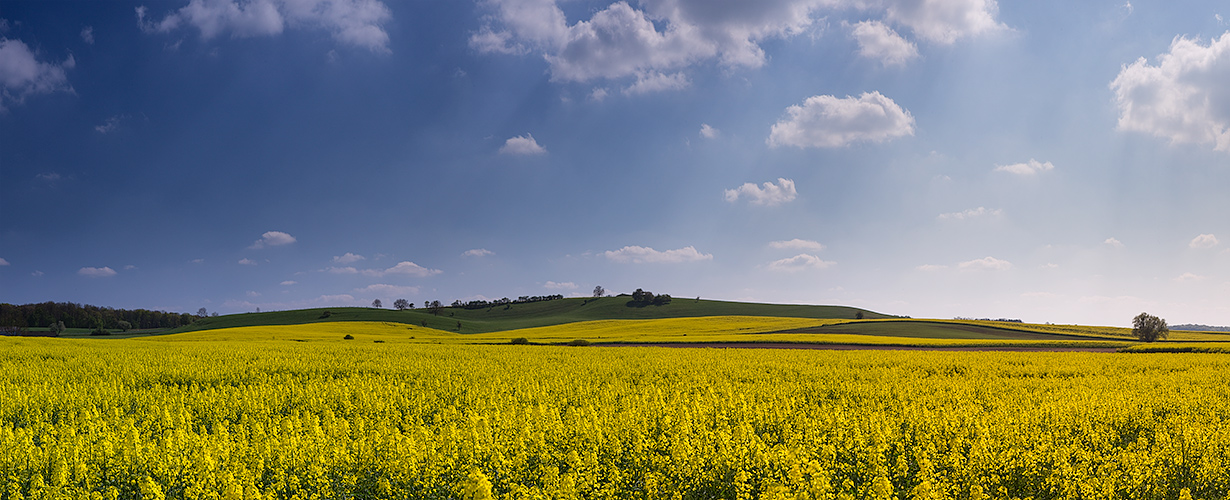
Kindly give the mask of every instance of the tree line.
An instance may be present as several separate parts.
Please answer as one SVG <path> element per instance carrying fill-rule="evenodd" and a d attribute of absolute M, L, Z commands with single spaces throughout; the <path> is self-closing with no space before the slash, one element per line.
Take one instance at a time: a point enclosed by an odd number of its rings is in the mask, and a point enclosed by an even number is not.
<path fill-rule="evenodd" d="M 125 322 L 133 329 L 174 328 L 192 323 L 196 318 L 190 314 L 140 309 L 130 310 L 62 302 L 44 302 L 44 303 L 17 305 L 0 302 L 0 326 L 22 328 L 57 326 L 61 321 L 66 328 L 90 328 L 123 329 L 121 322 Z"/>

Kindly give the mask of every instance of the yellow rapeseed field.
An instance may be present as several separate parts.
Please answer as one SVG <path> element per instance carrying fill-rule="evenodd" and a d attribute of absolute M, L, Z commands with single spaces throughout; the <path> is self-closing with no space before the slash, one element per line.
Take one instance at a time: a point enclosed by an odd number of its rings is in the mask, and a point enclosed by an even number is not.
<path fill-rule="evenodd" d="M 0 338 L 0 499 L 108 498 L 143 499 L 337 498 L 678 499 L 1223 499 L 1230 493 L 1230 356 L 1215 354 L 997 353 L 966 352 L 755 350 L 433 344 L 393 342 L 393 337 L 424 339 L 427 330 L 403 330 L 380 344 L 356 332 L 354 341 L 210 340 L 171 342 Z"/>

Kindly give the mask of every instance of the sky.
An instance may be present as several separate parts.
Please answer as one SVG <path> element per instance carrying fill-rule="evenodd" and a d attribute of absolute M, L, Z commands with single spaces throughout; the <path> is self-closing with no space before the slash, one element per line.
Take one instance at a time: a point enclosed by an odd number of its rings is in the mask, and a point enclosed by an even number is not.
<path fill-rule="evenodd" d="M 1226 2 L 917 0 L 601 0 L 282 0 L 0 1 L 0 303 L 71 302 L 114 307 L 228 313 L 383 303 L 548 295 L 589 296 L 597 284 L 614 294 L 642 289 L 684 297 L 780 303 L 837 304 L 920 318 L 970 317 L 1125 326 L 1141 311 L 1171 322 L 1230 326 L 1230 8 Z"/>

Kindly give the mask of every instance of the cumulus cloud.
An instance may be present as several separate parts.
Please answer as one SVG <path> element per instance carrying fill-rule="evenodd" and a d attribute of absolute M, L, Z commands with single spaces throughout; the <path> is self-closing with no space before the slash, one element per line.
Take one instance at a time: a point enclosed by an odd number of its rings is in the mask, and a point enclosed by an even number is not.
<path fill-rule="evenodd" d="M 712 254 L 699 253 L 692 245 L 678 249 L 659 251 L 649 247 L 633 246 L 626 246 L 618 250 L 603 252 L 603 256 L 615 262 L 626 263 L 676 263 L 709 260 L 713 258 Z"/>
<path fill-rule="evenodd" d="M 249 248 L 252 249 L 261 249 L 267 246 L 280 246 L 295 243 L 297 239 L 287 233 L 279 231 L 269 231 L 262 234 L 261 239 L 255 241 Z"/>
<path fill-rule="evenodd" d="M 820 257 L 809 254 L 800 254 L 793 257 L 786 258 L 770 262 L 767 266 L 771 271 L 794 272 L 809 270 L 824 269 L 836 264 L 835 262 L 822 260 Z"/>
<path fill-rule="evenodd" d="M 110 277 L 114 276 L 118 273 L 109 267 L 83 267 L 78 270 L 78 274 L 86 277 L 97 278 Z"/>
<path fill-rule="evenodd" d="M 341 264 L 349 264 L 363 260 L 365 260 L 364 256 L 348 252 L 343 255 L 339 256 L 334 256 L 332 259 L 333 262 Z"/>
<path fill-rule="evenodd" d="M 988 256 L 989 257 L 962 262 L 958 264 L 958 268 L 964 270 L 976 270 L 999 271 L 1010 269 L 1014 266 L 1007 261 Z"/>
<path fill-rule="evenodd" d="M 687 76 L 680 72 L 670 74 L 666 74 L 657 72 L 649 72 L 647 73 L 638 74 L 635 82 L 622 91 L 626 94 L 633 95 L 664 91 L 681 90 L 689 87 L 691 83 Z"/>
<path fill-rule="evenodd" d="M 371 295 L 394 296 L 405 296 L 416 295 L 420 292 L 420 287 L 408 286 L 403 286 L 387 284 L 372 284 L 365 287 L 355 289 L 354 292 Z"/>
<path fill-rule="evenodd" d="M 22 40 L 10 39 L 0 37 L 0 112 L 13 103 L 21 104 L 27 96 L 63 91 L 72 92 L 72 87 L 68 84 L 66 71 L 75 67 L 75 60 L 71 54 L 61 63 L 52 63 L 38 60 L 36 55 Z"/>
<path fill-rule="evenodd" d="M 529 133 L 524 136 L 518 136 L 507 139 L 505 143 L 499 150 L 500 154 L 521 155 L 539 155 L 547 153 L 546 149 L 538 144 L 534 138 Z"/>
<path fill-rule="evenodd" d="M 853 25 L 852 34 L 859 47 L 859 55 L 866 58 L 880 61 L 883 66 L 902 65 L 919 56 L 916 45 L 901 36 L 890 27 L 879 21 L 863 21 Z"/>
<path fill-rule="evenodd" d="M 1190 248 L 1203 249 L 1211 248 L 1218 245 L 1219 243 L 1218 239 L 1212 234 L 1200 234 L 1189 242 Z"/>
<path fill-rule="evenodd" d="M 995 20 L 998 10 L 996 0 L 888 0 L 884 2 L 887 20 L 909 28 L 918 37 L 931 42 L 941 44 L 951 44 L 960 39 L 1004 30 L 1008 28 Z"/>
<path fill-rule="evenodd" d="M 819 242 L 795 238 L 790 240 L 783 240 L 770 242 L 769 246 L 774 249 L 789 249 L 794 250 L 817 251 L 823 250 L 825 246 Z"/>
<path fill-rule="evenodd" d="M 918 270 L 928 272 L 933 271 L 937 271 L 947 269 L 947 265 L 926 264 L 918 266 L 917 267 Z"/>
<path fill-rule="evenodd" d="M 699 133 L 700 137 L 708 139 L 713 139 L 717 138 L 720 134 L 719 130 L 711 126 L 706 123 L 703 123 Z"/>
<path fill-rule="evenodd" d="M 1011 173 L 1016 175 L 1029 176 L 1035 175 L 1039 173 L 1054 170 L 1054 165 L 1050 162 L 1040 162 L 1035 159 L 1030 159 L 1028 162 L 1018 163 L 1007 165 L 997 166 L 993 171 Z"/>
<path fill-rule="evenodd" d="M 281 282 L 280 285 L 285 286 L 290 286 L 298 284 L 298 282 L 293 280 L 287 280 Z"/>
<path fill-rule="evenodd" d="M 10 265 L 9 261 L 3 258 L 0 258 L 0 266 L 8 266 Z"/>
<path fill-rule="evenodd" d="M 253 266 L 257 265 L 257 262 L 253 260 L 247 258 L 243 258 L 237 262 L 242 265 L 248 265 Z"/>
<path fill-rule="evenodd" d="M 1150 65 L 1144 57 L 1123 67 L 1111 84 L 1120 113 L 1118 125 L 1119 130 L 1142 132 L 1170 140 L 1170 144 L 1187 143 L 1212 145 L 1214 150 L 1230 152 L 1230 86 L 1225 83 L 1230 80 L 1230 31 L 1204 45 L 1196 38 L 1176 37 L 1171 43 L 1169 52 L 1159 56 L 1157 65 Z"/>
<path fill-rule="evenodd" d="M 726 201 L 733 203 L 742 198 L 748 199 L 751 204 L 758 205 L 775 206 L 795 199 L 797 195 L 794 180 L 779 178 L 776 184 L 769 182 L 763 183 L 763 187 L 752 183 L 745 183 L 738 188 L 725 190 L 724 195 Z"/>
<path fill-rule="evenodd" d="M 1178 282 L 1185 282 L 1200 281 L 1205 279 L 1205 276 L 1198 275 L 1193 273 L 1187 272 L 1173 279 Z"/>
<path fill-rule="evenodd" d="M 564 289 L 573 290 L 578 288 L 578 285 L 572 282 L 560 282 L 548 281 L 544 284 L 544 288 L 551 289 Z"/>
<path fill-rule="evenodd" d="M 937 218 L 941 220 L 962 220 L 978 218 L 988 216 L 998 217 L 1002 215 L 1002 209 L 996 209 L 990 210 L 980 206 L 975 209 L 968 209 L 960 212 L 942 213 Z"/>
<path fill-rule="evenodd" d="M 160 21 L 148 16 L 148 8 L 141 6 L 136 8 L 138 25 L 145 33 L 168 33 L 188 25 L 198 30 L 202 39 L 208 40 L 224 34 L 237 38 L 280 35 L 286 28 L 306 28 L 327 31 L 336 41 L 376 52 L 388 52 L 389 37 L 383 26 L 392 18 L 391 11 L 382 1 L 374 0 L 191 0 L 187 5 L 166 15 Z"/>
<path fill-rule="evenodd" d="M 854 97 L 837 98 L 832 95 L 822 95 L 810 97 L 801 105 L 792 105 L 786 109 L 787 117 L 773 125 L 767 142 L 770 147 L 791 146 L 802 148 L 815 147 L 831 148 L 844 146 L 857 142 L 879 142 L 914 134 L 914 119 L 910 113 L 877 91 Z"/>
<path fill-rule="evenodd" d="M 592 90 L 588 97 L 591 101 L 599 102 L 603 101 L 608 95 L 608 89 L 599 87 Z"/>
<path fill-rule="evenodd" d="M 477 248 L 468 250 L 462 253 L 462 257 L 482 257 L 494 255 L 494 252 L 488 250 L 484 248 Z"/>
<path fill-rule="evenodd" d="M 1124 244 L 1115 238 L 1111 237 L 1106 239 L 1103 243 L 1110 246 L 1117 248 L 1123 248 Z"/>
<path fill-rule="evenodd" d="M 406 275 L 420 277 L 426 277 L 442 273 L 443 271 L 424 267 L 409 261 L 402 261 L 394 266 L 382 271 L 372 270 L 365 270 L 363 274 L 380 276 L 394 274 Z"/>
<path fill-rule="evenodd" d="M 93 27 L 91 26 L 85 26 L 80 33 L 81 39 L 87 44 L 93 45 L 95 41 Z"/>
<path fill-rule="evenodd" d="M 701 0 L 641 0 L 634 6 L 622 0 L 590 13 L 588 18 L 570 22 L 555 0 L 490 0 L 482 3 L 491 13 L 489 22 L 471 35 L 470 46 L 480 52 L 511 55 L 539 54 L 548 62 L 552 81 L 583 82 L 598 79 L 639 78 L 645 74 L 675 75 L 693 66 L 715 62 L 726 68 L 758 68 L 769 60 L 760 44 L 770 39 L 783 39 L 810 32 L 825 24 L 826 16 L 853 10 L 882 15 L 886 21 L 909 28 L 916 36 L 938 43 L 951 43 L 957 39 L 1003 28 L 996 20 L 995 0 L 776 0 L 715 3 Z"/>

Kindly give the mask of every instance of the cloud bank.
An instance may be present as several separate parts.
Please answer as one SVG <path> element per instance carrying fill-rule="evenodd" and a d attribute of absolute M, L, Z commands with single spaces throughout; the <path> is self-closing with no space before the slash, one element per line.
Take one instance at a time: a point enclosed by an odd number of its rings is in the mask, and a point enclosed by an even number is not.
<path fill-rule="evenodd" d="M 626 246 L 618 250 L 603 252 L 601 255 L 615 262 L 624 263 L 677 263 L 709 260 L 713 258 L 712 254 L 701 253 L 692 246 L 671 250 L 659 251 L 649 247 L 633 246 Z"/>
<path fill-rule="evenodd" d="M 789 146 L 801 148 L 836 148 L 859 142 L 881 142 L 914 134 L 914 118 L 910 113 L 877 91 L 854 97 L 837 98 L 832 95 L 821 95 L 808 98 L 800 105 L 792 105 L 786 109 L 787 117 L 773 125 L 767 142 L 770 147 Z"/>
<path fill-rule="evenodd" d="M 746 199 L 753 205 L 775 206 L 786 202 L 793 201 L 797 196 L 794 180 L 779 178 L 776 184 L 766 181 L 761 187 L 751 183 L 745 183 L 738 188 L 725 190 L 724 195 L 726 201 L 733 203 L 742 198 Z"/>
<path fill-rule="evenodd" d="M 146 33 L 169 33 L 187 25 L 197 29 L 202 39 L 208 40 L 226 34 L 236 38 L 280 35 L 286 28 L 302 28 L 328 31 L 337 42 L 377 52 L 389 52 L 389 36 L 382 26 L 393 18 L 390 9 L 382 2 L 374 0 L 191 0 L 187 5 L 168 14 L 159 20 L 152 19 L 146 6 L 136 7 L 138 26 Z"/>

